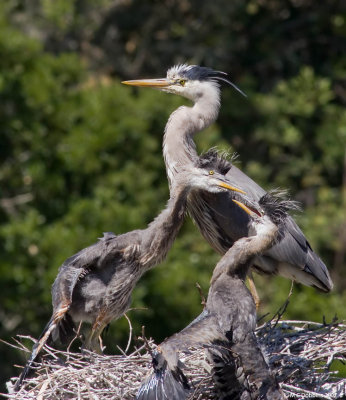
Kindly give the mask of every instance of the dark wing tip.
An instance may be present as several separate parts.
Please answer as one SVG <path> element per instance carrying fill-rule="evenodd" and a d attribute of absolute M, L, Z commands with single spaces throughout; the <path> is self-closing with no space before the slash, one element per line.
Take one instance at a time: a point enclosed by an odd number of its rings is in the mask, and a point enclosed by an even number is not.
<path fill-rule="evenodd" d="M 330 292 L 333 288 L 333 283 L 326 266 L 323 262 L 313 250 L 309 246 L 308 251 L 307 263 L 306 264 L 304 270 L 312 275 L 318 280 L 318 284 L 312 285 L 317 289 L 325 293 Z"/>
<path fill-rule="evenodd" d="M 14 386 L 14 390 L 15 392 L 19 391 L 24 381 L 31 375 L 40 354 L 42 347 L 49 341 L 52 329 L 54 329 L 55 325 L 52 319 L 51 319 L 40 336 L 40 337 L 34 345 L 30 356 L 21 374 L 16 382 Z"/>
<path fill-rule="evenodd" d="M 146 379 L 138 391 L 136 398 L 138 400 L 183 400 L 187 399 L 190 393 L 190 387 L 187 378 L 179 368 L 176 368 L 173 372 L 168 368 L 166 360 L 164 363 L 159 362 L 160 368 L 153 358 L 154 372 Z"/>

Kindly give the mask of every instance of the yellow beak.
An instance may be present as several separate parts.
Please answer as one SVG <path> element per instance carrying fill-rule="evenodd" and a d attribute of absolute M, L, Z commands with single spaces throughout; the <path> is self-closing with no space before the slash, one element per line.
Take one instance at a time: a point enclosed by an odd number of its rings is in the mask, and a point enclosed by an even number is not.
<path fill-rule="evenodd" d="M 244 194 L 245 194 L 247 193 L 242 190 L 232 186 L 224 182 L 220 182 L 218 185 L 221 187 L 237 192 Z"/>
<path fill-rule="evenodd" d="M 234 199 L 231 200 L 235 203 L 247 213 L 247 214 L 252 215 L 255 213 L 256 214 L 261 217 L 262 217 L 262 214 L 258 211 L 255 209 L 250 208 L 248 207 L 243 203 Z"/>
<path fill-rule="evenodd" d="M 171 85 L 172 83 L 171 81 L 165 78 L 161 78 L 163 79 L 147 79 L 135 80 L 123 81 L 122 84 L 134 86 L 144 87 L 157 88 L 166 87 Z"/>

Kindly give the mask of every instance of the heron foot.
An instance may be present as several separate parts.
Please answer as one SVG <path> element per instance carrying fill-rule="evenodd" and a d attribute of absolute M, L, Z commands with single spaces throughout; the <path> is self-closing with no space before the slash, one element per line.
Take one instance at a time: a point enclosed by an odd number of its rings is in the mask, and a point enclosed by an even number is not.
<path fill-rule="evenodd" d="M 256 309 L 257 310 L 259 309 L 260 303 L 260 299 L 255 285 L 253 277 L 252 272 L 250 272 L 247 277 L 250 291 L 255 303 Z"/>

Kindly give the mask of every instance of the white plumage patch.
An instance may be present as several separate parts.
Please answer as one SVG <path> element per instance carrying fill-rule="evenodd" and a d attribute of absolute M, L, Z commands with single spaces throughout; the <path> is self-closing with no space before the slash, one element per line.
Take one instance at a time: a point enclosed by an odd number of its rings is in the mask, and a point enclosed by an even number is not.
<path fill-rule="evenodd" d="M 194 65 L 182 64 L 178 64 L 168 69 L 167 74 L 167 78 L 173 80 L 181 76 L 182 72 L 191 70 L 194 66 L 195 67 Z"/>

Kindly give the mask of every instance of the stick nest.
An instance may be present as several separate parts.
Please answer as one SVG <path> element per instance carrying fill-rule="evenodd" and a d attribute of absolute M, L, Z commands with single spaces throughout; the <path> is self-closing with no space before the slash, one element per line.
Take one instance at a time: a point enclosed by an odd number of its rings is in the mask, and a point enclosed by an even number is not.
<path fill-rule="evenodd" d="M 98 355 L 90 352 L 78 353 L 59 351 L 47 346 L 42 350 L 43 356 L 36 367 L 36 373 L 24 383 L 20 391 L 13 394 L 14 377 L 7 385 L 9 394 L 3 394 L 5 398 L 26 400 L 71 399 L 126 400 L 135 398 L 137 391 L 145 377 L 152 372 L 150 351 L 156 347 L 153 340 L 143 339 L 144 343 L 128 355 Z M 272 320 L 258 327 L 256 333 L 260 344 L 270 365 L 287 396 L 293 398 L 340 399 L 346 397 L 346 379 L 338 376 L 336 371 L 331 371 L 330 367 L 333 361 L 338 360 L 344 364 L 346 360 L 346 325 L 335 322 L 328 324 L 321 324 L 312 322 Z M 184 372 L 192 383 L 194 391 L 190 399 L 209 400 L 216 399 L 212 380 L 210 374 L 212 366 L 208 362 L 204 349 L 195 348 L 179 354 L 185 365 Z M 17 340 L 12 346 L 29 353 L 29 349 Z"/>

